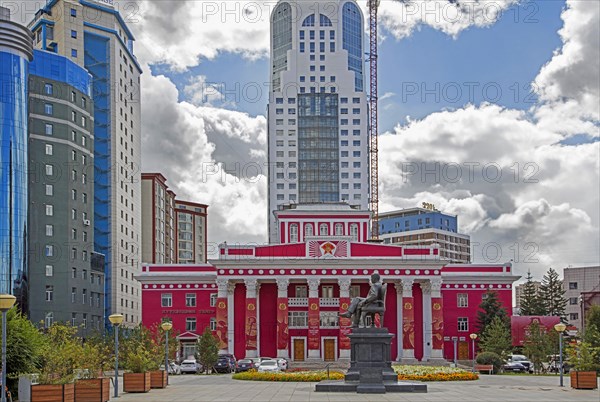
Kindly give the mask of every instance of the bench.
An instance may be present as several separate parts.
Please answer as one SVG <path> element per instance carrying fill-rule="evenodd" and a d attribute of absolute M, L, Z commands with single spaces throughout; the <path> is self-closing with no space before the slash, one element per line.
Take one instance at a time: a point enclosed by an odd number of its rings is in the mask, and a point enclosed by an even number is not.
<path fill-rule="evenodd" d="M 475 364 L 475 370 L 478 372 L 487 371 L 489 375 L 490 374 L 493 374 L 494 368 L 494 366 L 492 365 L 481 365 L 477 364 L 476 366 Z"/>

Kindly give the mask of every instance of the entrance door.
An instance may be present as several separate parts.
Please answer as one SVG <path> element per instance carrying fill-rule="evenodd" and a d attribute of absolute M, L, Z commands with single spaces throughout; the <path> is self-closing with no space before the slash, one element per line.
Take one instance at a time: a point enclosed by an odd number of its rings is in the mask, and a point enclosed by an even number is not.
<path fill-rule="evenodd" d="M 469 360 L 469 346 L 468 342 L 464 342 L 460 341 L 458 345 L 458 359 L 461 360 Z"/>
<path fill-rule="evenodd" d="M 324 339 L 324 360 L 327 361 L 334 361 L 335 359 L 335 340 L 333 339 Z"/>
<path fill-rule="evenodd" d="M 293 345 L 294 351 L 294 361 L 305 361 L 304 357 L 305 355 L 304 350 L 304 346 L 305 344 L 304 339 L 294 339 Z"/>

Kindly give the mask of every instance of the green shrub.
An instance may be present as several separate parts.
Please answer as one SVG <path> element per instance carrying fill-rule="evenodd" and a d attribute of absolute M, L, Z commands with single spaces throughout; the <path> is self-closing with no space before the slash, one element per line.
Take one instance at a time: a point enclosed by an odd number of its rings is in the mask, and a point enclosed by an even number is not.
<path fill-rule="evenodd" d="M 498 373 L 503 365 L 503 362 L 501 358 L 497 353 L 491 352 L 482 352 L 477 355 L 476 360 L 477 364 L 486 365 L 490 365 L 490 364 L 494 366 L 494 373 Z"/>

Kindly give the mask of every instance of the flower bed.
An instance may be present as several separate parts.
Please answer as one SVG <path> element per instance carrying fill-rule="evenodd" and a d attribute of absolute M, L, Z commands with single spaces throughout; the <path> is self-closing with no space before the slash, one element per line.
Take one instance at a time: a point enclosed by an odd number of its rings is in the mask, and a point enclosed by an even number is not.
<path fill-rule="evenodd" d="M 328 379 L 327 371 L 312 371 L 290 372 L 280 372 L 276 373 L 268 372 L 259 372 L 252 370 L 234 374 L 232 378 L 237 380 L 258 381 L 289 382 L 318 382 L 329 379 L 334 380 L 340 380 L 344 378 L 344 373 L 337 371 L 330 371 Z"/>
<path fill-rule="evenodd" d="M 449 367 L 417 366 L 404 365 L 402 366 L 393 366 L 394 371 L 398 374 L 398 380 L 405 380 L 428 381 L 466 381 L 477 380 L 479 377 L 477 373 L 473 373 L 462 369 Z"/>

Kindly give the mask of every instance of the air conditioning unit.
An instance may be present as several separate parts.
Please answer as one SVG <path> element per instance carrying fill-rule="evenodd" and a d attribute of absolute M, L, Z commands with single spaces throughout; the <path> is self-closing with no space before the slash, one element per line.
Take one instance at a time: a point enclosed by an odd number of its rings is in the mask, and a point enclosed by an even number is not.
<path fill-rule="evenodd" d="M 83 223 L 85 226 L 90 226 L 91 222 L 89 221 L 91 220 L 85 219 L 84 218 Z"/>

